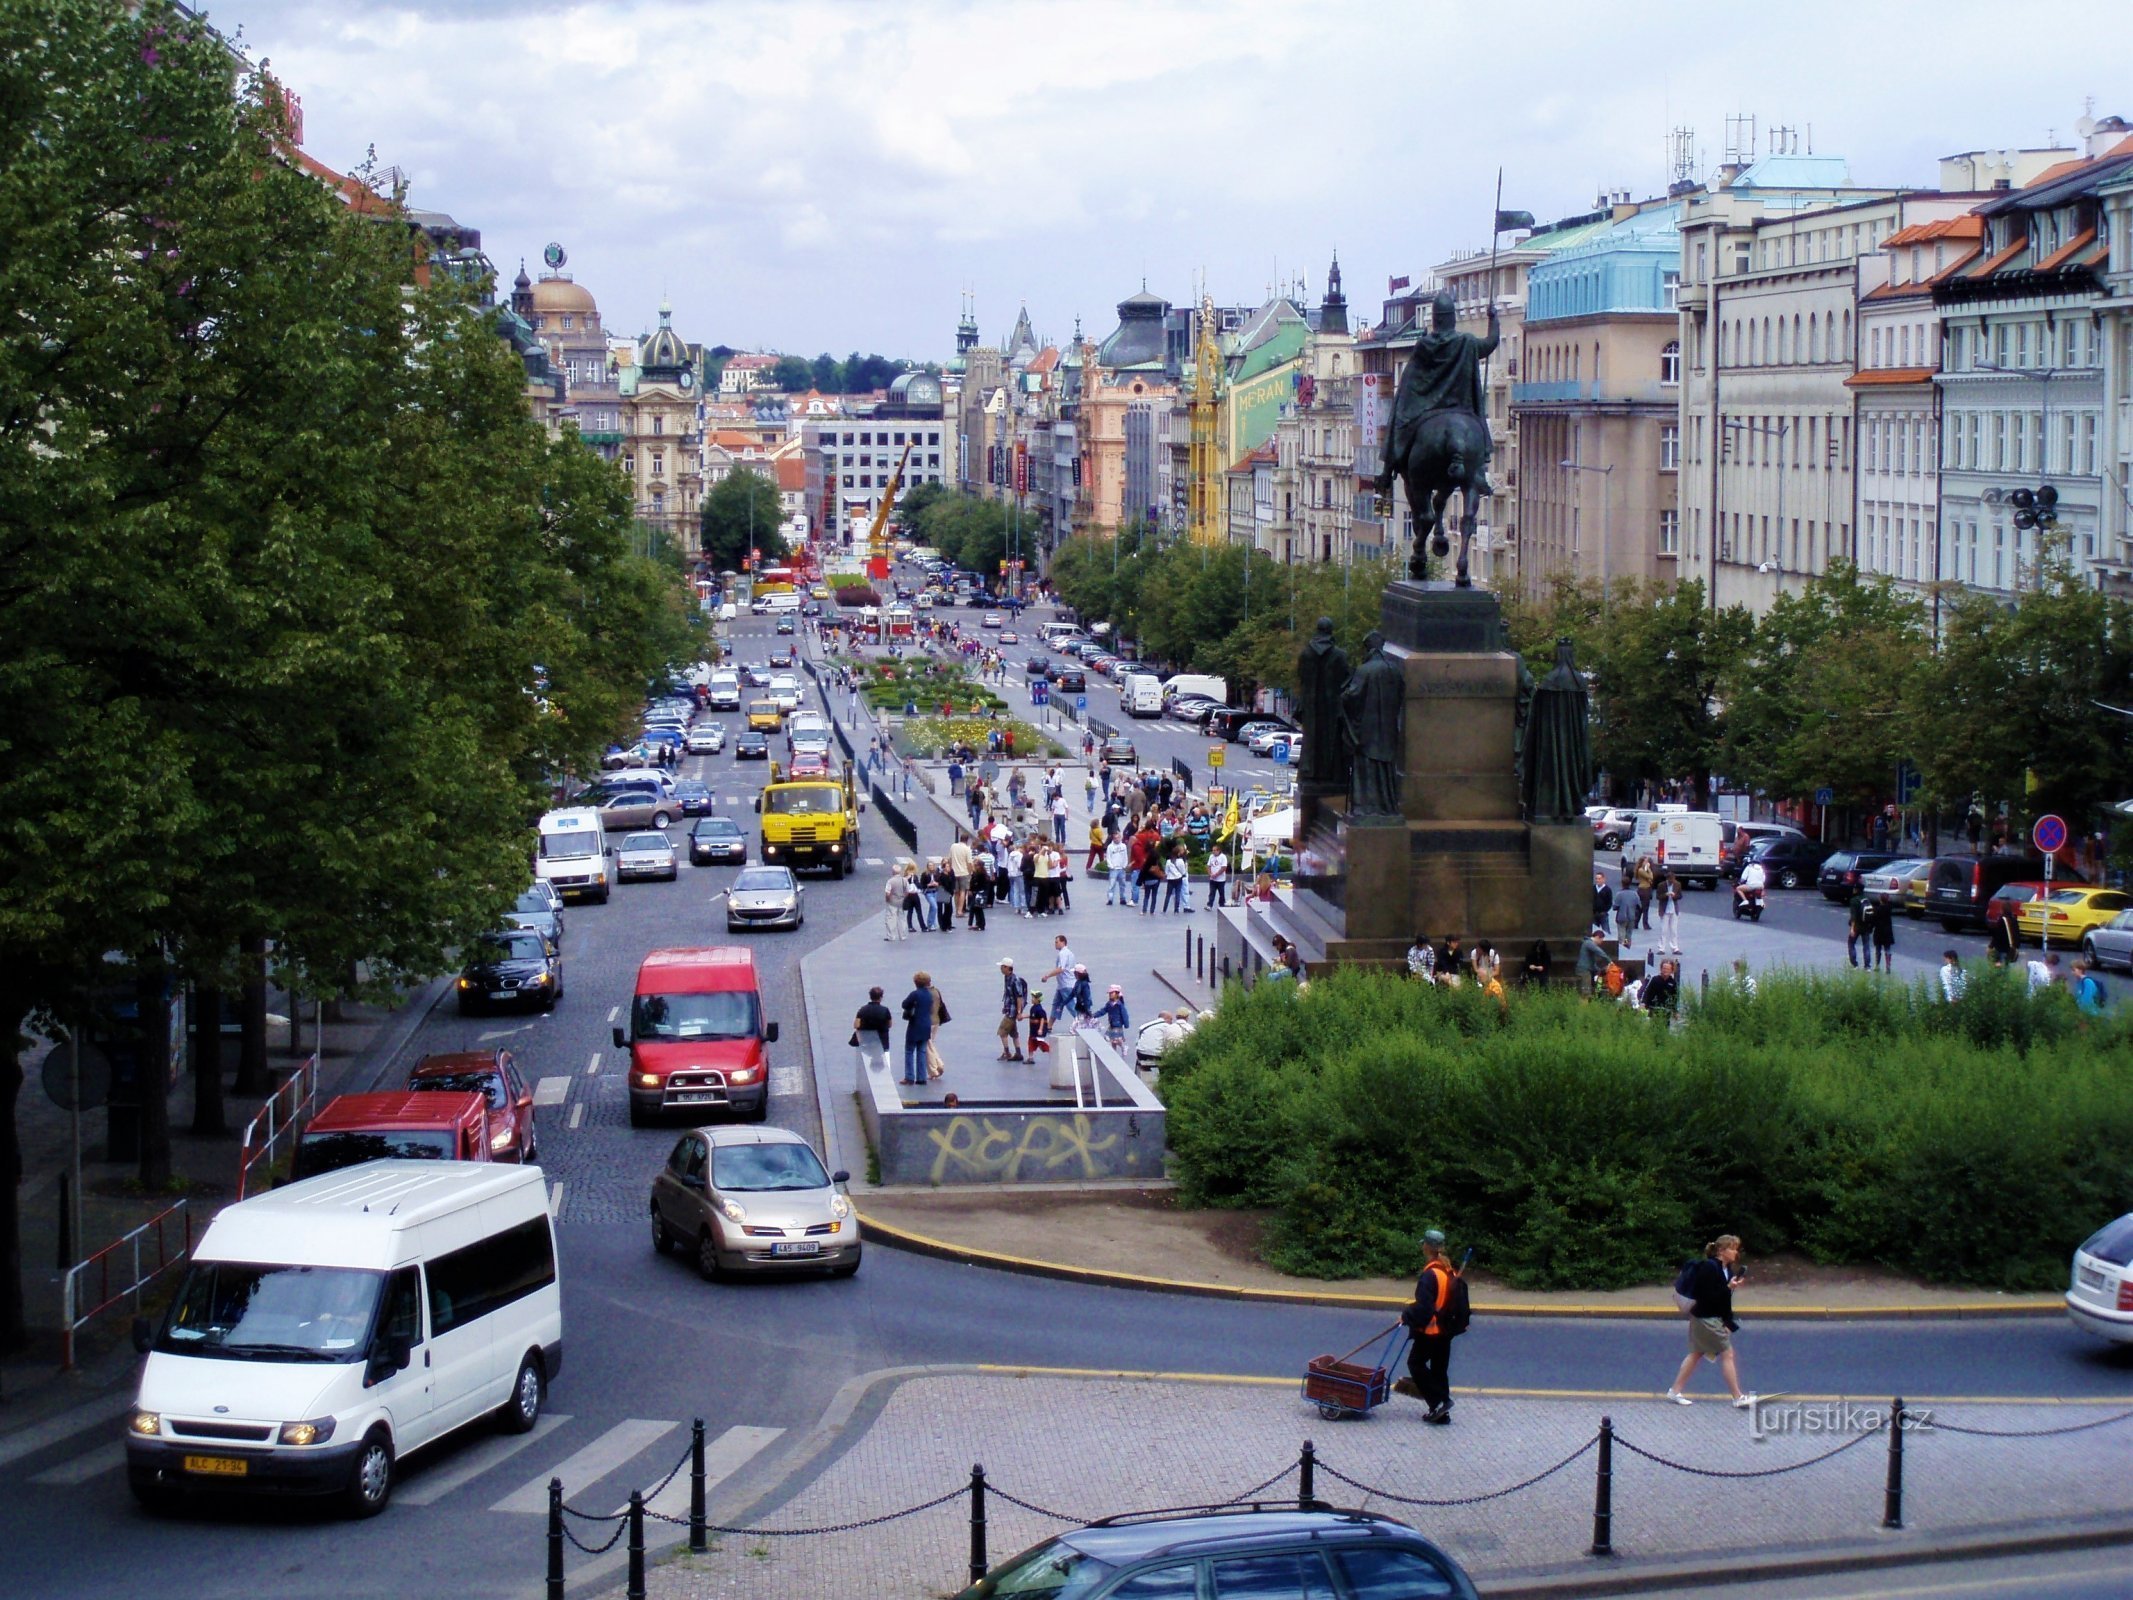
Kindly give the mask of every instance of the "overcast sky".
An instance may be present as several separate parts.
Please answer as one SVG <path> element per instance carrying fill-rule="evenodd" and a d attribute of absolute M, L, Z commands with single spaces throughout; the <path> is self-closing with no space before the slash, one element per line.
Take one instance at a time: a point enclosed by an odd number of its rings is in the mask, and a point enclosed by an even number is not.
<path fill-rule="evenodd" d="M 665 293 L 685 337 L 747 348 L 939 358 L 950 350 L 962 291 L 972 292 L 984 338 L 997 343 L 1025 302 L 1039 335 L 1065 341 L 1078 317 L 1099 338 L 1115 325 L 1115 303 L 1142 285 L 1182 303 L 1202 280 L 1221 303 L 1256 303 L 1300 274 L 1315 298 L 1336 248 L 1356 314 L 1373 322 L 1389 275 L 1421 277 L 1452 252 L 1486 246 L 1496 168 L 1504 168 L 1504 205 L 1546 219 L 1586 209 L 1603 189 L 1658 193 L 1668 180 L 1668 130 L 1693 128 L 1699 166 L 1717 164 L 1732 112 L 1795 128 L 1817 153 L 1845 155 L 1855 181 L 1931 185 L 1942 153 L 2068 141 L 2085 104 L 2133 119 L 2133 39 L 2122 0 L 2072 0 L 2041 13 L 2015 3 L 1790 0 L 1785 6 L 1555 0 L 1453 5 L 1383 0 L 221 0 L 210 16 L 303 97 L 308 152 L 346 170 L 371 149 L 410 178 L 410 202 L 475 226 L 505 279 L 559 241 L 614 332 L 647 330 Z"/>

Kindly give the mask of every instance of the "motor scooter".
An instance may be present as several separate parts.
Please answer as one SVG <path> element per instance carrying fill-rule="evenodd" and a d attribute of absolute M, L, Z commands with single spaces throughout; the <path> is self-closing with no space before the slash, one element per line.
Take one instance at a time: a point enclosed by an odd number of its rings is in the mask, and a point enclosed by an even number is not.
<path fill-rule="evenodd" d="M 1736 885 L 1734 889 L 1732 911 L 1736 921 L 1744 916 L 1758 923 L 1763 912 L 1765 891 L 1761 888 L 1747 887 Z"/>

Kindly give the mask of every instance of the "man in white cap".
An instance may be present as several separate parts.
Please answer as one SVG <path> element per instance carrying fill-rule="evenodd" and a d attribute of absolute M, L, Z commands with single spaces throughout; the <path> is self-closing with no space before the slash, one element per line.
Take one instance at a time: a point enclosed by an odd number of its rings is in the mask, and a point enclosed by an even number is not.
<path fill-rule="evenodd" d="M 1000 1061 L 1021 1061 L 1025 1059 L 1020 1043 L 1019 1028 L 1028 1001 L 1029 989 L 1027 981 L 1018 976 L 1012 959 L 1003 957 L 998 963 L 1003 975 L 1002 1014 L 996 1031 L 1001 1041 Z"/>

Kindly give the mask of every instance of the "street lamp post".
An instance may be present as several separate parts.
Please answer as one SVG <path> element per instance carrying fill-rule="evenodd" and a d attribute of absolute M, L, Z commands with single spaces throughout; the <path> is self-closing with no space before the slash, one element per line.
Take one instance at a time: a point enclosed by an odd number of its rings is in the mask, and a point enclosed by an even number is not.
<path fill-rule="evenodd" d="M 1603 478 L 1602 498 L 1603 530 L 1600 558 L 1600 571 L 1604 608 L 1609 596 L 1611 573 L 1611 476 L 1615 464 L 1596 465 L 1582 464 L 1574 460 L 1565 460 L 1559 463 L 1562 469 L 1574 472 L 1601 474 Z"/>

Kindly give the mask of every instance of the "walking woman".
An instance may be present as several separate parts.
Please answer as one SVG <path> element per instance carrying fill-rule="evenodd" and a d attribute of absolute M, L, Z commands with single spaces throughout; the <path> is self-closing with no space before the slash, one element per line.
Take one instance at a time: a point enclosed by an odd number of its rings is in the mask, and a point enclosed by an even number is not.
<path fill-rule="evenodd" d="M 1739 1237 L 1727 1233 L 1708 1243 L 1702 1258 L 1687 1265 L 1674 1284 L 1677 1300 L 1686 1302 L 1689 1321 L 1689 1350 L 1664 1398 L 1680 1406 L 1693 1403 L 1684 1390 L 1701 1362 L 1716 1362 L 1735 1409 L 1750 1409 L 1757 1397 L 1741 1390 L 1732 1340 L 1739 1327 L 1732 1308 L 1732 1290 L 1745 1281 L 1745 1275 L 1736 1270 L 1741 1248 Z"/>
<path fill-rule="evenodd" d="M 1676 956 L 1680 956 L 1679 931 L 1682 886 L 1672 869 L 1668 868 L 1655 887 L 1654 896 L 1658 910 L 1658 946 Z"/>

